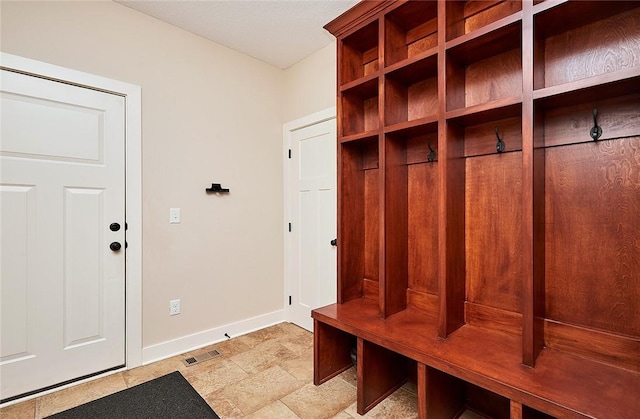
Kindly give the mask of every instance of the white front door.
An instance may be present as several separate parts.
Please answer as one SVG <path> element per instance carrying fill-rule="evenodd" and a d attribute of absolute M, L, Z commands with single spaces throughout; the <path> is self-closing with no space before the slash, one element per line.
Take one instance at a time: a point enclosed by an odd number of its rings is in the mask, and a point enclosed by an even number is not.
<path fill-rule="evenodd" d="M 1 266 L 0 370 L 1 400 L 7 401 L 20 395 L 125 365 L 125 101 L 121 96 L 14 72 L 1 70 L 0 132 Z"/>
<path fill-rule="evenodd" d="M 292 222 L 291 229 L 291 296 L 290 321 L 312 332 L 313 322 L 309 312 L 313 309 L 336 302 L 337 290 L 337 248 L 332 242 L 336 237 L 337 200 L 336 181 L 336 119 L 332 119 L 296 130 L 291 133 L 290 188 Z"/>

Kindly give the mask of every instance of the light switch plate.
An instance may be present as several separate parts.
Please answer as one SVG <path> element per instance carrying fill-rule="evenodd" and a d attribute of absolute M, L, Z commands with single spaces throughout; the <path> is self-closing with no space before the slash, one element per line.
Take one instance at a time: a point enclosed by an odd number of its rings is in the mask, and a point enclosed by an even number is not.
<path fill-rule="evenodd" d="M 181 221 L 181 217 L 180 208 L 170 208 L 170 215 L 169 219 L 170 223 L 180 223 Z"/>

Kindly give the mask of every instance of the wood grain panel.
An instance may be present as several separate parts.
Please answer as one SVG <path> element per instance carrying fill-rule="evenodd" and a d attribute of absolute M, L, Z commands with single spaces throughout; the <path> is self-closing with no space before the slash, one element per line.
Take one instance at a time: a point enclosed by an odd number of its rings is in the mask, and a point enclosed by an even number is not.
<path fill-rule="evenodd" d="M 546 147 L 570 144 L 577 142 L 593 142 L 589 132 L 593 126 L 593 109 L 598 108 L 598 124 L 602 129 L 601 141 L 607 139 L 620 138 L 640 135 L 640 93 L 606 100 L 594 101 L 561 108 L 549 109 L 544 112 L 544 143 Z"/>
<path fill-rule="evenodd" d="M 503 0 L 466 0 L 464 3 L 463 15 L 465 19 L 475 16 L 490 9 L 499 5 L 505 1 Z"/>
<path fill-rule="evenodd" d="M 406 87 L 402 82 L 388 78 L 387 77 L 385 88 L 385 125 L 391 125 L 402 122 L 407 121 L 408 113 L 408 91 Z"/>
<path fill-rule="evenodd" d="M 418 419 L 425 419 L 429 417 L 427 412 L 428 394 L 427 390 L 429 385 L 427 371 L 427 366 L 422 363 L 417 363 L 417 373 L 416 386 L 418 409 Z"/>
<path fill-rule="evenodd" d="M 465 157 L 476 156 L 486 154 L 496 154 L 497 137 L 495 130 L 497 127 L 501 139 L 505 144 L 505 152 L 518 151 L 522 151 L 522 140 L 521 117 L 517 117 L 504 119 L 482 124 L 475 125 L 465 128 Z"/>
<path fill-rule="evenodd" d="M 510 419 L 510 404 L 509 399 L 480 387 L 467 383 L 466 384 L 465 388 L 466 394 L 466 404 L 468 408 L 485 416 L 494 419 Z"/>
<path fill-rule="evenodd" d="M 502 98 L 513 96 L 517 96 L 522 94 L 522 67 L 521 50 L 518 48 L 499 54 L 478 62 L 473 63 L 466 67 L 465 74 L 465 107 L 481 104 Z"/>
<path fill-rule="evenodd" d="M 640 372 L 640 337 L 627 337 L 555 322 L 550 320 L 545 320 L 544 327 L 545 342 L 548 347 L 568 352 L 633 371 Z"/>
<path fill-rule="evenodd" d="M 424 22 L 411 29 L 406 32 L 406 42 L 408 46 L 425 38 L 433 38 L 433 36 L 437 34 L 437 17 L 432 19 Z M 430 42 L 430 45 L 421 51 L 425 51 L 433 47 L 437 46 L 437 35 L 434 40 Z"/>
<path fill-rule="evenodd" d="M 518 12 L 522 9 L 522 4 L 520 0 L 508 0 L 504 1 L 467 1 L 465 7 L 465 34 L 481 28 L 500 19 Z"/>
<path fill-rule="evenodd" d="M 387 136 L 385 140 L 384 167 L 385 167 L 384 178 L 384 275 L 381 282 L 381 290 L 384 294 L 381 301 L 384 317 L 391 315 L 406 308 L 406 299 L 408 260 L 407 254 L 408 250 L 408 220 L 406 144 L 402 138 Z"/>
<path fill-rule="evenodd" d="M 408 236 L 408 287 L 416 291 L 437 294 L 438 290 L 438 200 L 439 194 L 437 164 L 426 163 L 412 165 L 408 166 L 408 223 L 409 227 Z"/>
<path fill-rule="evenodd" d="M 522 218 L 522 160 L 521 153 L 515 152 L 507 154 L 468 158 L 466 164 L 465 210 L 466 218 L 465 232 L 466 238 L 465 248 L 467 272 L 466 279 L 466 292 L 468 301 L 514 312 L 521 312 L 522 230 L 521 226 Z"/>
<path fill-rule="evenodd" d="M 375 130 L 379 127 L 378 100 L 378 96 L 373 96 L 375 97 L 368 98 L 363 101 L 363 123 L 364 131 L 370 131 Z"/>
<path fill-rule="evenodd" d="M 363 296 L 363 278 L 367 277 L 365 273 L 376 274 L 371 278 L 377 281 L 378 277 L 377 258 L 377 248 L 373 251 L 368 240 L 369 236 L 377 237 L 377 224 L 373 225 L 373 232 L 367 230 L 367 221 L 371 222 L 371 218 L 377 219 L 378 198 L 377 187 L 369 184 L 372 173 L 377 177 L 378 158 L 377 137 L 364 140 L 345 143 L 339 149 L 339 179 L 338 210 L 339 221 L 338 228 L 338 236 L 341 244 L 338 248 L 338 301 L 343 302 Z M 367 260 L 375 269 L 367 271 Z M 373 258 L 373 262 L 366 259 Z"/>
<path fill-rule="evenodd" d="M 361 280 L 364 270 L 364 176 L 362 150 L 357 144 L 348 144 L 340 147 L 338 151 L 339 166 L 338 199 L 338 236 L 340 243 L 338 250 L 338 301 L 342 303 L 362 296 L 362 285 Z"/>
<path fill-rule="evenodd" d="M 379 176 L 379 169 L 369 169 L 364 172 L 364 271 L 364 277 L 375 281 L 379 280 L 380 233 Z"/>
<path fill-rule="evenodd" d="M 626 12 L 544 39 L 545 48 L 544 63 L 545 87 L 553 86 L 599 75 L 627 68 L 640 67 L 640 8 L 636 8 Z"/>
<path fill-rule="evenodd" d="M 363 297 L 373 300 L 378 301 L 379 295 L 379 284 L 378 280 L 371 280 L 365 277 L 363 281 Z"/>
<path fill-rule="evenodd" d="M 314 384 L 318 385 L 329 380 L 347 369 L 352 368 L 352 363 L 350 355 L 351 348 L 355 345 L 356 341 L 355 337 L 339 329 L 334 328 L 324 323 L 314 320 Z"/>
<path fill-rule="evenodd" d="M 404 67 L 401 71 L 397 71 L 386 77 L 385 96 L 385 125 L 390 125 L 436 115 L 438 106 L 437 77 L 427 73 L 429 60 L 418 62 L 415 66 Z"/>
<path fill-rule="evenodd" d="M 379 165 L 379 156 L 378 149 L 377 136 L 366 140 L 360 146 L 361 169 L 365 170 L 378 169 Z"/>
<path fill-rule="evenodd" d="M 420 312 L 433 317 L 435 319 L 437 319 L 438 313 L 438 308 L 439 300 L 437 294 L 428 293 L 424 292 L 419 292 L 408 288 L 407 293 L 407 306 Z"/>
<path fill-rule="evenodd" d="M 355 32 L 342 40 L 342 59 L 340 84 L 343 85 L 373 72 L 377 71 L 377 57 L 378 27 L 377 22 L 373 22 Z"/>
<path fill-rule="evenodd" d="M 467 302 L 465 305 L 465 323 L 474 326 L 510 334 L 513 335 L 522 335 L 522 314 L 491 307 L 484 305 Z"/>
<path fill-rule="evenodd" d="M 465 393 L 464 382 L 452 376 L 433 368 L 426 367 L 422 380 L 426 389 L 426 403 L 425 410 L 427 419 L 448 418 L 455 417 L 461 411 L 464 406 L 465 400 Z"/>
<path fill-rule="evenodd" d="M 448 54 L 446 58 L 446 110 L 451 111 L 457 109 L 464 108 L 466 103 L 466 91 L 465 82 L 466 84 L 465 70 L 461 63 L 452 55 Z M 452 3 L 459 3 L 457 2 L 449 2 Z"/>
<path fill-rule="evenodd" d="M 379 69 L 379 61 L 376 59 L 366 63 L 364 66 L 364 75 L 367 76 L 367 75 L 376 73 Z M 375 54 L 377 55 L 377 50 L 376 48 Z"/>
<path fill-rule="evenodd" d="M 428 50 L 437 46 L 438 39 L 437 30 L 437 19 L 433 19 L 407 32 L 406 36 L 407 48 L 407 54 L 408 58 L 416 56 Z"/>
<path fill-rule="evenodd" d="M 385 67 L 401 61 L 407 58 L 406 32 L 399 24 L 395 23 L 393 19 L 387 18 L 385 21 Z"/>
<path fill-rule="evenodd" d="M 445 15 L 446 19 L 446 40 L 449 41 L 463 35 L 465 27 L 464 10 L 465 2 L 461 1 L 446 1 L 444 6 L 446 11 Z"/>
<path fill-rule="evenodd" d="M 464 324 L 464 316 L 466 257 L 462 257 L 465 253 L 465 160 L 462 156 L 464 149 L 464 137 L 462 128 L 447 122 L 445 150 L 441 150 L 438 164 L 443 177 L 443 183 L 440 190 L 439 211 L 440 222 L 439 227 L 439 275 L 440 315 L 438 335 L 442 338 L 447 337 Z"/>
<path fill-rule="evenodd" d="M 522 411 L 523 407 L 521 403 L 511 400 L 510 403 L 510 419 L 523 419 L 523 415 Z"/>
<path fill-rule="evenodd" d="M 341 43 L 342 48 L 341 61 L 341 71 L 340 76 L 341 84 L 345 84 L 364 76 L 364 69 L 362 63 L 362 53 L 347 43 Z"/>
<path fill-rule="evenodd" d="M 546 317 L 559 322 L 582 326 L 634 337 L 640 336 L 640 273 L 640 233 L 637 228 L 640 217 L 640 137 L 546 149 L 546 255 Z"/>
<path fill-rule="evenodd" d="M 362 56 L 362 61 L 365 66 L 365 76 L 369 74 L 366 69 L 366 66 L 377 61 L 378 59 L 378 47 L 376 46 L 369 50 L 365 51 Z M 374 71 L 377 71 L 378 67 L 376 62 L 376 66 Z"/>
<path fill-rule="evenodd" d="M 343 94 L 341 102 L 342 116 L 341 120 L 342 122 L 342 135 L 345 136 L 363 132 L 365 131 L 363 100 L 358 96 L 350 94 Z"/>
<path fill-rule="evenodd" d="M 386 24 L 386 66 L 396 63 L 425 51 L 437 45 L 437 19 L 435 18 L 437 11 L 437 3 L 432 1 L 422 1 L 418 2 L 408 2 L 398 7 L 387 15 Z"/>
<path fill-rule="evenodd" d="M 437 114 L 438 104 L 437 77 L 431 77 L 408 86 L 407 91 L 407 116 L 408 120 L 413 120 Z"/>
<path fill-rule="evenodd" d="M 407 360 L 406 358 L 385 348 L 359 338 L 358 340 L 357 385 L 357 410 L 359 414 L 363 415 L 396 390 L 406 382 L 408 377 Z"/>
<path fill-rule="evenodd" d="M 409 138 L 406 140 L 407 146 L 407 164 L 427 163 L 427 158 L 430 152 L 429 147 L 429 142 L 433 151 L 436 151 L 436 163 L 437 161 L 437 153 L 438 149 L 437 138 L 437 132 L 426 132 L 425 130 L 424 134 Z M 430 189 L 430 193 L 434 193 L 433 199 L 437 200 L 437 189 Z M 437 173 L 435 175 L 435 183 L 431 184 L 431 188 L 438 183 Z"/>

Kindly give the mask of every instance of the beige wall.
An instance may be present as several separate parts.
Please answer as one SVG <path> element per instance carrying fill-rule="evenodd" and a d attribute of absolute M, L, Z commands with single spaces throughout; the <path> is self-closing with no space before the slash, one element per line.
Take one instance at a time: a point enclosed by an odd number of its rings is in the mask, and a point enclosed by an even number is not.
<path fill-rule="evenodd" d="M 316 112 L 336 106 L 336 46 L 334 42 L 287 69 L 285 73 L 285 100 L 284 121 L 289 122 Z"/>
<path fill-rule="evenodd" d="M 282 143 L 284 72 L 278 69 L 112 2 L 1 2 L 1 47 L 2 51 L 142 86 L 143 252 L 143 346 L 153 345 L 274 311 L 283 309 L 283 264 Z M 228 196 L 206 196 L 204 189 L 215 181 L 232 190 Z M 168 301 L 175 298 L 182 300 L 182 315 L 168 317 Z M 169 207 L 182 208 L 182 223 L 169 225 Z"/>
<path fill-rule="evenodd" d="M 23 2 L 1 1 L 0 6 L 0 47 L 2 51 L 142 86 L 143 179 L 143 346 L 147 347 L 283 309 L 284 284 L 283 277 L 282 124 L 335 106 L 336 67 L 334 42 L 284 71 L 112 2 Z M 215 181 L 232 190 L 228 196 L 205 195 L 204 188 Z M 168 317 L 168 301 L 176 298 L 182 300 L 182 315 Z M 168 212 L 170 207 L 181 207 L 182 224 L 168 224 Z"/>

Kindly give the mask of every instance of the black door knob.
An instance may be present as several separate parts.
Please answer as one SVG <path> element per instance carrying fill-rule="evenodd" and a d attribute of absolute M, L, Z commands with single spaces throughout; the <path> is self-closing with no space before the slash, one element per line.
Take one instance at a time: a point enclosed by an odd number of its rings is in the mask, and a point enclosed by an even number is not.
<path fill-rule="evenodd" d="M 333 246 L 337 246 L 337 239 L 332 239 L 334 240 L 331 240 L 330 244 Z"/>
<path fill-rule="evenodd" d="M 109 247 L 110 247 L 111 250 L 115 252 L 120 250 L 121 248 L 121 244 L 118 242 L 112 242 Z"/>
<path fill-rule="evenodd" d="M 120 224 L 118 223 L 111 223 L 109 227 L 111 231 L 113 231 L 115 232 L 120 230 Z"/>

